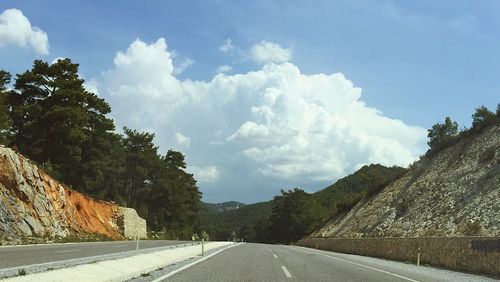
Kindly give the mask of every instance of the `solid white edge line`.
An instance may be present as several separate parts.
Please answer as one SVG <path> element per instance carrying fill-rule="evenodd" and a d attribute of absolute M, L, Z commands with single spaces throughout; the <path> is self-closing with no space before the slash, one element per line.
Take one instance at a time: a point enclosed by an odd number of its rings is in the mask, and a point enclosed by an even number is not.
<path fill-rule="evenodd" d="M 288 270 L 285 266 L 281 266 L 282 269 L 284 273 L 288 278 L 292 278 L 292 277 L 289 271 Z"/>
<path fill-rule="evenodd" d="M 277 259 L 278 259 L 278 256 L 275 254 L 273 254 L 274 258 Z"/>
<path fill-rule="evenodd" d="M 359 266 L 367 268 L 373 270 L 377 271 L 390 275 L 406 280 L 414 282 L 418 282 L 420 281 L 416 280 L 406 277 L 400 275 L 387 271 L 376 268 L 362 264 L 346 260 L 334 257 L 329 255 L 323 254 L 325 256 L 329 258 L 335 259 L 341 261 Z"/>
<path fill-rule="evenodd" d="M 203 258 L 186 265 L 178 269 L 168 273 L 152 281 L 153 282 L 158 282 L 170 277 L 188 268 L 189 268 L 214 256 L 223 251 L 238 245 L 241 245 L 239 244 L 234 244 L 220 250 Z"/>

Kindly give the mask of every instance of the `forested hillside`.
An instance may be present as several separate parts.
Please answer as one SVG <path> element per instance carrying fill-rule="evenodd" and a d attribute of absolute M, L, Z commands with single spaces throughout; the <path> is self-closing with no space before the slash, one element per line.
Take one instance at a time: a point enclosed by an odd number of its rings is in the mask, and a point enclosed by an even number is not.
<path fill-rule="evenodd" d="M 12 76 L 8 72 L 0 71 L 0 142 L 16 150 L 36 162 L 50 175 L 74 189 L 93 197 L 113 201 L 121 205 L 136 209 L 140 216 L 147 219 L 150 230 L 161 231 L 169 237 L 188 238 L 194 231 L 200 206 L 201 195 L 192 174 L 185 172 L 186 165 L 184 154 L 171 150 L 162 155 L 154 143 L 154 133 L 140 132 L 124 127 L 122 135 L 116 132 L 113 120 L 107 116 L 112 110 L 106 101 L 84 88 L 84 81 L 78 73 L 79 65 L 74 63 L 69 59 L 62 59 L 52 64 L 38 60 L 34 62 L 32 68 L 16 76 L 13 82 L 13 89 L 9 89 Z"/>
<path fill-rule="evenodd" d="M 402 175 L 406 171 L 399 167 L 388 168 L 381 165 L 370 165 L 362 168 L 353 174 L 341 179 L 334 184 L 322 190 L 312 194 L 307 193 L 303 190 L 297 188 L 287 191 L 282 191 L 281 195 L 277 196 L 271 201 L 246 206 L 239 209 L 215 214 L 204 213 L 200 217 L 201 226 L 209 233 L 211 237 L 220 240 L 226 240 L 232 236 L 249 241 L 260 242 L 280 242 L 289 243 L 297 240 L 313 231 L 334 216 L 349 209 L 364 197 L 375 194 L 382 188 Z"/>

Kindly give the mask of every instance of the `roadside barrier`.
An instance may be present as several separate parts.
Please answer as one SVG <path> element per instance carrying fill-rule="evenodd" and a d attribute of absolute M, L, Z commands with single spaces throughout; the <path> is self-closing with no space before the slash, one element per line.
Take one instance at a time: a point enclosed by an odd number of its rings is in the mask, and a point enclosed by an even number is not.
<path fill-rule="evenodd" d="M 486 274 L 496 275 L 500 275 L 500 237 L 421 237 L 417 238 L 359 238 L 355 239 L 341 238 L 309 238 L 298 241 L 296 245 L 312 248 L 352 254 L 410 262 L 420 265 L 430 265 L 443 267 L 456 270 Z"/>

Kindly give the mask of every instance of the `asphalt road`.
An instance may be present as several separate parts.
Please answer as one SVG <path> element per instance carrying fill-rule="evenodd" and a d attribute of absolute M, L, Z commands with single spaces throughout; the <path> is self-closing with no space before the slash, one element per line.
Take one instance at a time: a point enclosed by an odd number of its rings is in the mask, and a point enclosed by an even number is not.
<path fill-rule="evenodd" d="M 14 246 L 6 246 L 0 247 L 0 270 L 8 268 L 44 263 L 58 261 L 64 261 L 73 259 L 118 253 L 136 250 L 136 241 L 111 241 L 109 242 L 99 242 L 77 243 L 58 244 L 36 245 Z M 145 249 L 162 247 L 176 245 L 190 242 L 185 241 L 157 240 L 147 240 L 145 241 L 139 241 L 139 249 Z"/>
<path fill-rule="evenodd" d="M 292 246 L 253 244 L 242 244 L 223 251 L 207 260 L 194 265 L 164 280 L 167 281 L 496 281 L 485 277 L 467 274 L 429 267 L 419 266 L 367 257 L 328 252 Z M 160 277 L 156 274 L 153 279 Z"/>

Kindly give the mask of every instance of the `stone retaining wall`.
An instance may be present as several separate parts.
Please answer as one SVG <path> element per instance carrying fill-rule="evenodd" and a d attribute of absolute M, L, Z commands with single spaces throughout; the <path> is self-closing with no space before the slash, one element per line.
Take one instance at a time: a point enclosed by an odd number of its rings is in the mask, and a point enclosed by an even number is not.
<path fill-rule="evenodd" d="M 443 267 L 456 270 L 495 275 L 500 275 L 500 237 L 437 237 L 435 238 L 377 238 L 355 239 L 327 238 L 311 238 L 298 241 L 296 245 L 307 247 L 338 252 L 383 258 L 394 260 L 413 262 L 416 263 L 418 250 L 420 249 L 420 260 L 421 264 L 425 264 Z"/>

